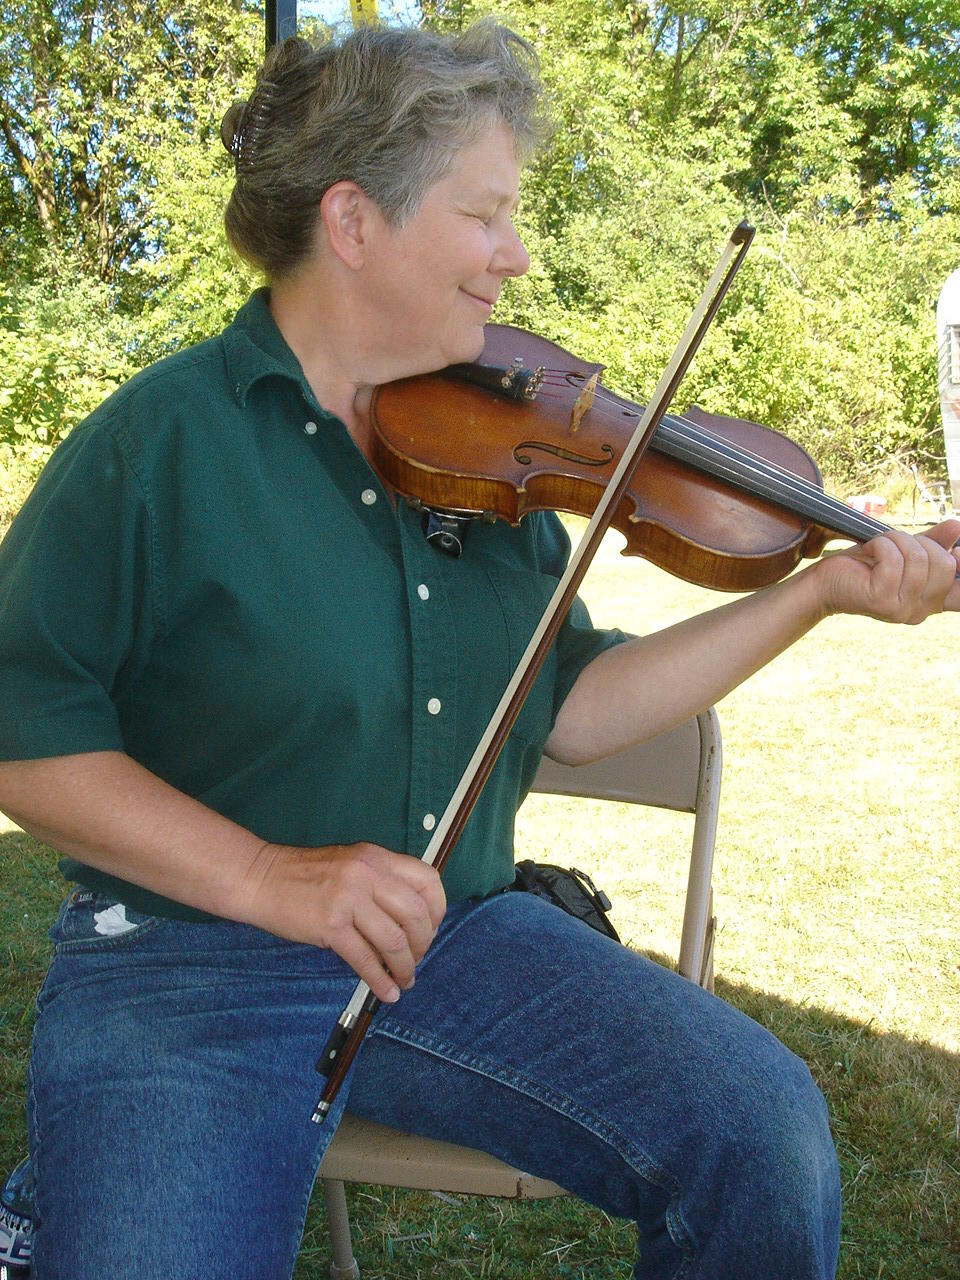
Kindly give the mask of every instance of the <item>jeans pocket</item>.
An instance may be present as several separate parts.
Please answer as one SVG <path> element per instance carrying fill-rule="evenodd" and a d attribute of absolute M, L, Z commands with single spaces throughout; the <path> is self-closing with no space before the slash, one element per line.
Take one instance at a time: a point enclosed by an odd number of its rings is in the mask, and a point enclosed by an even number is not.
<path fill-rule="evenodd" d="M 73 953 L 127 947 L 157 927 L 161 922 L 160 918 L 135 911 L 108 895 L 83 888 L 75 890 L 62 905 L 50 935 L 58 953 Z"/>

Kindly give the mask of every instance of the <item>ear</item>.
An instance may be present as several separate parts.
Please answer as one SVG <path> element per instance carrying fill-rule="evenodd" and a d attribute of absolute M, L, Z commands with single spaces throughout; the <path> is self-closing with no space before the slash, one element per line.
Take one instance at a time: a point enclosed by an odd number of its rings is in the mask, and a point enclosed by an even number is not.
<path fill-rule="evenodd" d="M 320 204 L 320 223 L 332 253 L 351 269 L 359 271 L 365 263 L 375 222 L 384 220 L 376 204 L 356 183 L 344 180 L 334 184 L 325 193 Z"/>

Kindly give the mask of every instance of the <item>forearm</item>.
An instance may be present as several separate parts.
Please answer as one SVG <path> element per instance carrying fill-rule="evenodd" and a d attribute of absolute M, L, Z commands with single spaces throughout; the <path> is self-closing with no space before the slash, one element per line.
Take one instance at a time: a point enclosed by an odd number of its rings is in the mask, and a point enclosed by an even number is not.
<path fill-rule="evenodd" d="M 663 732 L 719 700 L 830 613 L 854 613 L 893 623 L 916 624 L 937 611 L 960 611 L 960 521 L 950 520 L 917 537 L 893 531 L 842 553 L 828 556 L 771 587 L 663 631 L 604 652 L 583 671 L 564 703 L 544 750 L 564 763 L 581 763 L 611 754 Z"/>
<path fill-rule="evenodd" d="M 415 966 L 425 953 L 445 910 L 445 895 L 437 871 L 418 860 L 365 842 L 305 848 L 269 843 L 158 778 L 121 752 L 103 752 L 0 764 L 0 809 L 37 837 L 97 869 L 215 915 L 251 924 L 293 941 L 332 948 L 362 977 L 381 1000 L 392 1001 L 413 982 Z"/>
<path fill-rule="evenodd" d="M 766 589 L 647 636 L 640 637 L 603 652 L 583 670 L 561 709 L 544 751 L 553 758 L 573 765 L 618 752 L 667 730 L 713 704 L 798 639 L 824 616 L 822 597 L 812 570 L 803 572 Z"/>
<path fill-rule="evenodd" d="M 242 891 L 265 841 L 166 783 L 121 752 L 98 752 L 27 761 L 0 763 L 0 808 L 22 827 L 41 840 L 95 868 L 213 914 L 236 918 L 243 915 Z"/>

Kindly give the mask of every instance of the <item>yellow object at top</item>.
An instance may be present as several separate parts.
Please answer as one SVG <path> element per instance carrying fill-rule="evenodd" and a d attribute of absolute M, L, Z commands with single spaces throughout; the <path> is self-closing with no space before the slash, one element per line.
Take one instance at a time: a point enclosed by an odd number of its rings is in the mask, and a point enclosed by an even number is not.
<path fill-rule="evenodd" d="M 378 13 L 377 0 L 351 0 L 350 5 L 354 28 L 364 24 L 376 23 L 378 19 Z"/>

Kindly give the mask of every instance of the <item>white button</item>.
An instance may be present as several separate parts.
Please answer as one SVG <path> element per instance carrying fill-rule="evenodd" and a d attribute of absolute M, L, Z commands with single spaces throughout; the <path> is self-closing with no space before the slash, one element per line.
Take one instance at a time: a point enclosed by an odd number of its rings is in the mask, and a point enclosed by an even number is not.
<path fill-rule="evenodd" d="M 429 597 L 430 593 L 426 584 L 420 583 L 417 589 L 418 594 L 421 600 L 426 601 Z"/>
<path fill-rule="evenodd" d="M 377 493 L 371 488 L 367 488 L 362 491 L 361 495 L 361 499 L 364 504 L 369 506 L 374 504 L 377 500 Z"/>
<path fill-rule="evenodd" d="M 423 826 L 425 830 L 429 831 L 433 830 L 436 824 L 436 819 L 435 815 L 431 813 L 427 813 L 423 819 Z"/>
<path fill-rule="evenodd" d="M 304 430 L 306 434 L 311 435 L 316 434 L 318 427 L 316 422 L 312 421 L 305 422 Z"/>
<path fill-rule="evenodd" d="M 438 698 L 434 697 L 427 702 L 427 710 L 432 715 L 438 715 L 441 709 L 441 702 Z"/>

